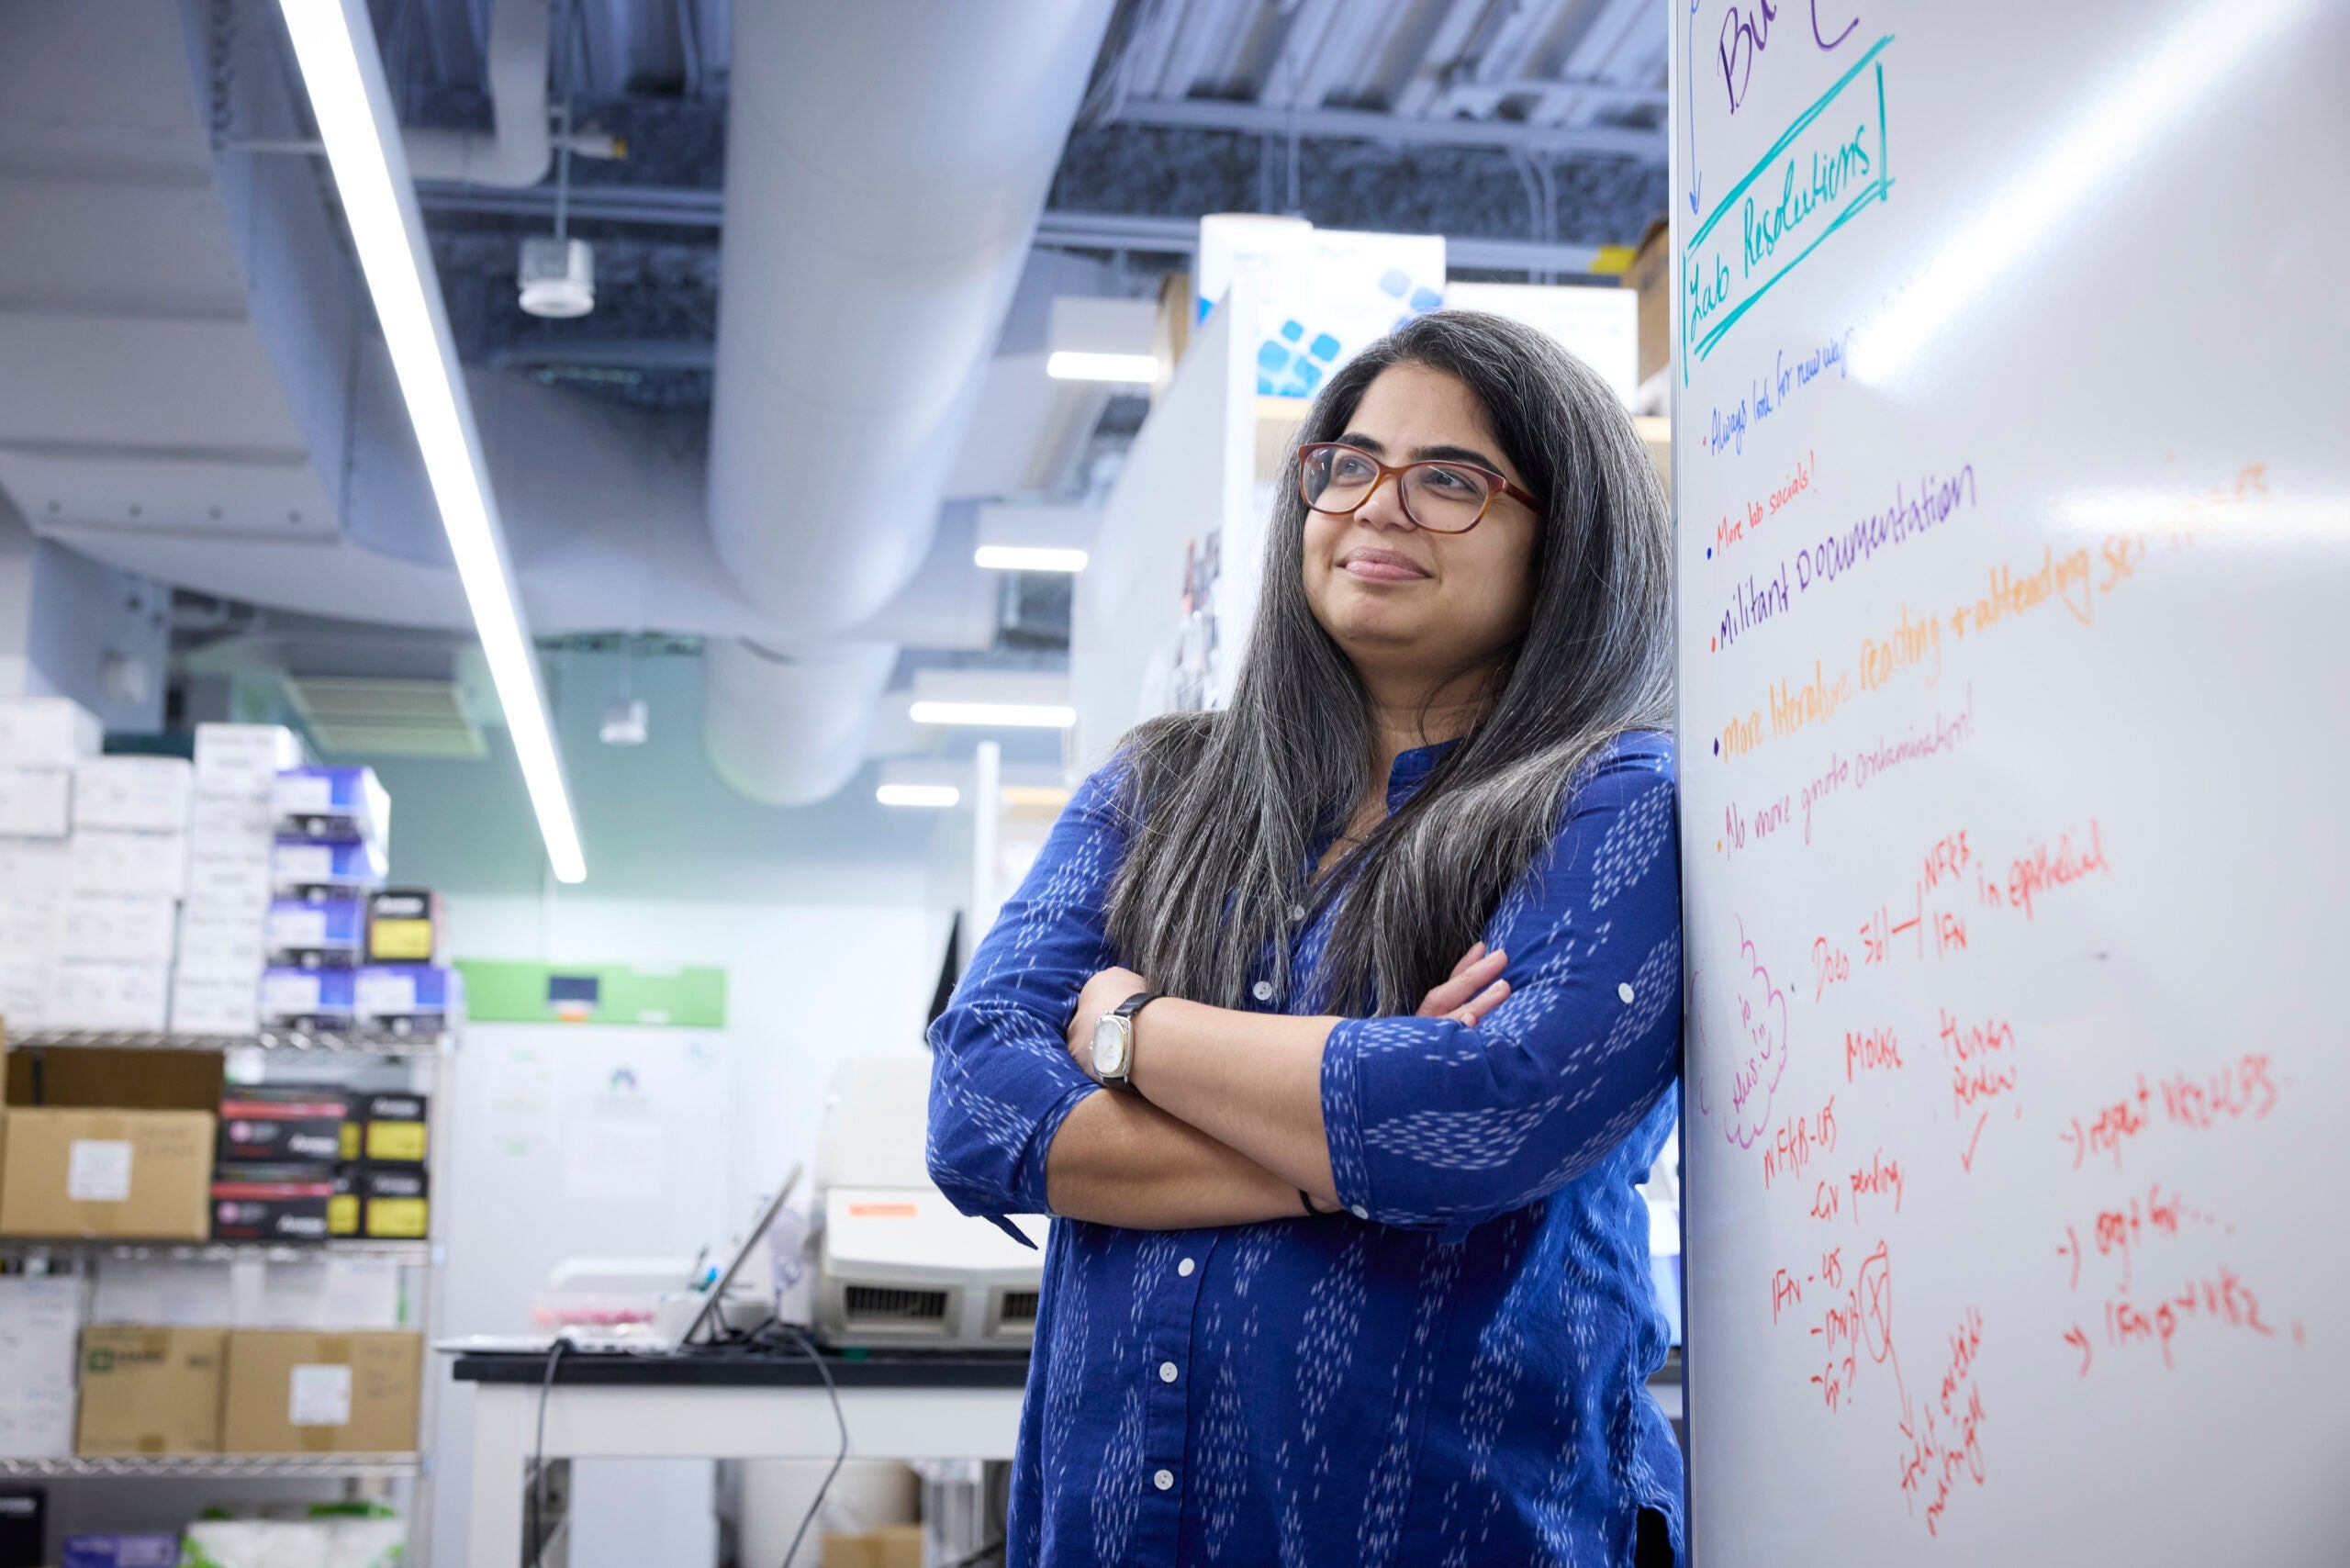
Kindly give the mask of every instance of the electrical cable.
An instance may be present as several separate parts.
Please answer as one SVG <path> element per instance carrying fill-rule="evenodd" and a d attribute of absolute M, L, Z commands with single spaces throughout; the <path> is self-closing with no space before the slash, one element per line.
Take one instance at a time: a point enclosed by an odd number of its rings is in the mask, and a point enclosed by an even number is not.
<path fill-rule="evenodd" d="M 834 1379 L 822 1353 L 805 1331 L 794 1325 L 777 1325 L 794 1340 L 814 1364 L 827 1390 L 839 1432 L 839 1448 L 833 1463 L 811 1502 L 783 1559 L 783 1568 L 790 1568 L 808 1530 L 813 1523 L 832 1484 L 845 1462 L 849 1448 L 849 1434 Z"/>
<path fill-rule="evenodd" d="M 538 1568 L 547 1540 L 543 1525 L 546 1507 L 545 1419 L 549 1395 L 560 1361 L 570 1341 L 559 1336 L 550 1345 L 537 1407 L 533 1461 L 530 1473 L 529 1515 L 529 1550 L 527 1561 L 531 1568 Z"/>

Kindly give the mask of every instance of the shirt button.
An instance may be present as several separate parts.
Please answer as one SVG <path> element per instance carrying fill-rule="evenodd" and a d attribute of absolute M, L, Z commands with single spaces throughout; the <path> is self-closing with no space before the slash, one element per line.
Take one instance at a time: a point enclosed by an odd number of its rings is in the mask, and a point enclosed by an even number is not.
<path fill-rule="evenodd" d="M 1274 988 L 1269 980 L 1259 980 L 1252 988 L 1252 993 L 1259 1002 L 1270 1001 L 1274 994 Z"/>
<path fill-rule="evenodd" d="M 1304 923 L 1308 912 L 1303 904 L 1295 904 L 1291 907 L 1290 917 L 1293 923 Z"/>
<path fill-rule="evenodd" d="M 1628 982 L 1619 982 L 1617 989 L 1617 993 L 1621 1002 L 1628 1004 L 1632 1002 L 1635 998 L 1635 991 Z"/>
<path fill-rule="evenodd" d="M 1172 1383 L 1178 1379 L 1178 1369 L 1173 1361 L 1165 1361 L 1159 1365 L 1158 1375 L 1162 1383 Z"/>
<path fill-rule="evenodd" d="M 1195 1264 L 1194 1260 L 1187 1257 L 1179 1261 L 1178 1270 L 1179 1276 L 1188 1277 L 1194 1271 Z"/>
<path fill-rule="evenodd" d="M 1153 1477 L 1153 1483 L 1157 1489 L 1163 1492 L 1171 1489 L 1174 1483 L 1174 1477 L 1171 1471 L 1163 1468 L 1157 1471 Z"/>
<path fill-rule="evenodd" d="M 1369 1216 L 1369 1212 L 1366 1206 L 1360 1204 L 1350 1205 L 1348 1212 L 1359 1219 L 1367 1220 Z"/>

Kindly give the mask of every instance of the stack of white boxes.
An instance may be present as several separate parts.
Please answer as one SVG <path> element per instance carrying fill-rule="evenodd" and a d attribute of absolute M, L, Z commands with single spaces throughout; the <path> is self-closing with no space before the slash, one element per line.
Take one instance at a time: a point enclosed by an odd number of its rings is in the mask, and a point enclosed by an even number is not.
<path fill-rule="evenodd" d="M 258 1004 L 265 955 L 264 930 L 272 895 L 271 858 L 274 841 L 272 790 L 278 772 L 304 763 L 304 747 L 297 734 L 279 725 L 204 724 L 196 726 L 187 893 L 178 925 L 178 964 L 171 996 L 171 1026 L 175 1032 L 196 1034 L 252 1034 L 259 1027 Z"/>
<path fill-rule="evenodd" d="M 165 1028 L 178 903 L 185 887 L 193 768 L 185 759 L 173 756 L 120 755 L 84 757 L 75 765 L 65 890 L 58 920 L 46 1025 L 50 1028 L 161 1032 Z"/>
<path fill-rule="evenodd" d="M 32 698 L 0 702 L 0 1019 L 17 1032 L 47 1027 L 58 928 L 66 892 L 73 768 L 100 747 L 101 731 L 96 717 L 64 698 Z"/>

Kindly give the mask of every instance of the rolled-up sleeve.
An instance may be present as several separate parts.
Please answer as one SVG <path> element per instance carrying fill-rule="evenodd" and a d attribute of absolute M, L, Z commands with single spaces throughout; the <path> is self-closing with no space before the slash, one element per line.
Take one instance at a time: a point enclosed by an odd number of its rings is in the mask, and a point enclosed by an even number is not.
<path fill-rule="evenodd" d="M 1064 810 L 1015 896 L 1006 902 L 928 1037 L 933 1052 L 927 1150 L 929 1172 L 943 1193 L 965 1214 L 990 1218 L 1018 1236 L 1004 1215 L 1046 1213 L 1046 1158 L 1060 1122 L 1095 1085 L 1069 1056 L 1065 1033 L 1084 982 L 1115 960 L 1105 929 L 1109 890 L 1125 848 L 1113 764 L 1087 779 Z"/>
<path fill-rule="evenodd" d="M 1339 1200 L 1360 1215 L 1393 1225 L 1462 1226 L 1543 1198 L 1603 1159 L 1644 1117 L 1674 1080 L 1679 1058 L 1681 967 L 1677 835 L 1670 744 L 1658 737 L 1626 744 L 1575 790 L 1554 841 L 1494 913 L 1485 940 L 1506 952 L 1511 995 L 1478 1026 L 1416 1016 L 1343 1020 L 1325 1048 L 1320 1091 Z"/>

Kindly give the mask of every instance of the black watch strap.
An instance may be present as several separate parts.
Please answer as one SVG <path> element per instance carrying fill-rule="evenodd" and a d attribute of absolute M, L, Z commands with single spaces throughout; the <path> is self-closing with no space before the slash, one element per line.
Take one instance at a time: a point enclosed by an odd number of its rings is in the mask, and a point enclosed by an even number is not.
<path fill-rule="evenodd" d="M 1132 1081 L 1134 1064 L 1134 1038 L 1132 1031 L 1132 1020 L 1145 1005 L 1160 998 L 1162 993 L 1143 991 L 1128 998 L 1113 1010 L 1110 1015 L 1128 1021 L 1129 1028 L 1125 1076 L 1109 1081 L 1109 1086 L 1120 1092 L 1135 1094 L 1139 1098 L 1145 1098 Z"/>

